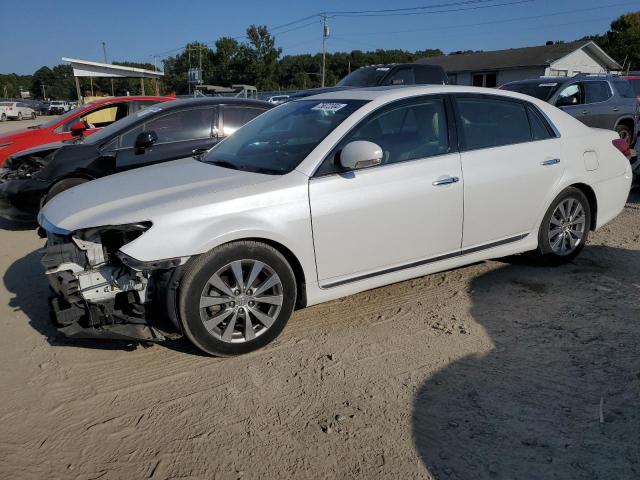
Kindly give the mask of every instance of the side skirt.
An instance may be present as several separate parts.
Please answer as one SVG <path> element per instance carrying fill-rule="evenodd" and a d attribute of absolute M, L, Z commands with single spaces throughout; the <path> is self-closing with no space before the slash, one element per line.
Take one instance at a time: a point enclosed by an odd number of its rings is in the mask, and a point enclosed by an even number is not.
<path fill-rule="evenodd" d="M 507 238 L 499 241 L 479 246 L 469 248 L 446 254 L 393 267 L 380 270 L 373 272 L 332 282 L 321 285 L 321 288 L 328 289 L 367 279 L 399 271 L 413 268 L 453 258 L 460 257 L 515 242 L 522 240 L 528 236 L 528 234 L 523 234 Z"/>

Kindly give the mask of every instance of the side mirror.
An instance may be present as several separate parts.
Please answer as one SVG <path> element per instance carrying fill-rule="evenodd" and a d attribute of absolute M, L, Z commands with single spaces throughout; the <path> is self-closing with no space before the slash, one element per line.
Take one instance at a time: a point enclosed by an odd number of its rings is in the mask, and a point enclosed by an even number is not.
<path fill-rule="evenodd" d="M 141 152 L 150 147 L 158 140 L 157 134 L 153 131 L 144 131 L 139 134 L 136 138 L 134 146 L 136 150 Z"/>
<path fill-rule="evenodd" d="M 85 130 L 87 130 L 87 126 L 82 121 L 78 121 L 78 122 L 73 123 L 70 128 L 72 136 L 78 136 L 82 135 Z"/>
<path fill-rule="evenodd" d="M 206 148 L 197 148 L 193 150 L 192 151 L 192 157 L 198 159 L 208 152 L 208 149 Z"/>
<path fill-rule="evenodd" d="M 345 146 L 340 153 L 340 163 L 343 168 L 350 170 L 358 169 L 378 165 L 381 163 L 383 156 L 383 152 L 381 147 L 373 142 L 359 140 L 357 141 L 352 141 Z"/>

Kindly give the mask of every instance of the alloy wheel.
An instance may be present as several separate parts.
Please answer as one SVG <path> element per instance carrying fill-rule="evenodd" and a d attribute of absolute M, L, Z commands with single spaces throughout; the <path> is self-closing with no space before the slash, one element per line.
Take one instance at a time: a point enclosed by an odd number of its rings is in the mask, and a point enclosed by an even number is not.
<path fill-rule="evenodd" d="M 576 250 L 582 243 L 585 234 L 586 226 L 586 215 L 585 210 L 581 202 L 574 198 L 570 197 L 564 199 L 556 206 L 550 219 L 548 238 L 553 252 L 561 256 L 565 256 L 570 254 Z"/>
<path fill-rule="evenodd" d="M 273 268 L 265 263 L 255 260 L 244 259 L 234 261 L 217 270 L 209 279 L 200 296 L 200 317 L 206 330 L 217 339 L 225 342 L 242 343 L 253 340 L 264 333 L 273 325 L 281 310 L 284 298 L 282 281 Z"/>

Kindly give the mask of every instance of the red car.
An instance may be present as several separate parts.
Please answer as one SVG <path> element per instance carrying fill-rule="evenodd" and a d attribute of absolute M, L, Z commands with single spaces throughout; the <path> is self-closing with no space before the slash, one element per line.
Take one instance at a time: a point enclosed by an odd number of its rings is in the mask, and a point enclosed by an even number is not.
<path fill-rule="evenodd" d="M 108 125 L 150 105 L 160 102 L 175 100 L 175 96 L 128 96 L 126 97 L 109 97 L 97 100 L 70 111 L 45 123 L 20 129 L 0 136 L 0 167 L 9 156 L 15 153 L 41 145 L 68 140 L 75 136 L 91 134 Z"/>

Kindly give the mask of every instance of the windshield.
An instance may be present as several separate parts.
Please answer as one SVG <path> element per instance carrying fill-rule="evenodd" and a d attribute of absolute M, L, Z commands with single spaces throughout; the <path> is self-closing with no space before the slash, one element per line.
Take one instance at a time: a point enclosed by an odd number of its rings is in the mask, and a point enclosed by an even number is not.
<path fill-rule="evenodd" d="M 361 67 L 345 77 L 337 83 L 337 86 L 362 87 L 370 87 L 377 86 L 390 69 L 389 67 Z"/>
<path fill-rule="evenodd" d="M 0 106 L 13 106 L 14 103 L 12 102 L 0 102 Z"/>
<path fill-rule="evenodd" d="M 543 82 L 539 83 L 524 83 L 508 84 L 503 86 L 502 89 L 521 93 L 532 96 L 541 100 L 548 101 L 558 88 L 559 84 L 556 82 Z"/>
<path fill-rule="evenodd" d="M 285 174 L 297 167 L 321 141 L 341 123 L 366 102 L 359 100 L 314 100 L 301 100 L 284 104 L 264 113 L 242 127 L 208 152 L 202 161 L 228 168 L 259 173 L 276 174 Z"/>

